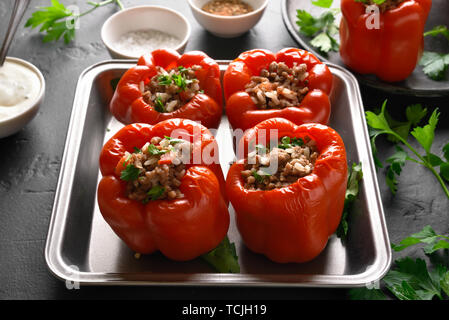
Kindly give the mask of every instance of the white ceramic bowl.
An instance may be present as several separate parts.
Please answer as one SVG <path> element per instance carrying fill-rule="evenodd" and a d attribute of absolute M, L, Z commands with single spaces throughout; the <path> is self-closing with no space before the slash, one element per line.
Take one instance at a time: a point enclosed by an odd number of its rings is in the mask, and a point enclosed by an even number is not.
<path fill-rule="evenodd" d="M 211 0 L 188 0 L 190 7 L 195 18 L 201 26 L 216 36 L 224 38 L 231 38 L 239 36 L 243 34 L 255 26 L 262 16 L 268 4 L 268 0 L 243 0 L 253 7 L 254 11 L 243 15 L 233 16 L 223 16 L 210 14 L 202 10 L 202 7 Z"/>
<path fill-rule="evenodd" d="M 102 28 L 101 33 L 101 37 L 111 56 L 118 59 L 138 59 L 143 53 L 139 55 L 130 55 L 119 48 L 116 44 L 118 39 L 124 34 L 128 32 L 149 29 L 161 31 L 173 35 L 179 39 L 179 44 L 171 49 L 176 50 L 181 53 L 184 51 L 191 33 L 191 28 L 189 23 L 185 17 L 176 11 L 165 7 L 148 5 L 149 6 L 142 6 L 132 7 L 118 12 L 107 19 Z"/>
<path fill-rule="evenodd" d="M 38 80 L 40 83 L 40 87 L 37 94 L 33 99 L 21 104 L 18 111 L 0 118 L 0 138 L 6 137 L 18 132 L 20 130 L 25 126 L 35 117 L 44 98 L 45 90 L 45 80 L 39 69 L 32 64 L 22 59 L 10 57 L 6 57 L 6 62 L 14 63 L 23 66 L 36 75 Z M 2 107 L 5 108 L 17 108 L 15 107 Z"/>

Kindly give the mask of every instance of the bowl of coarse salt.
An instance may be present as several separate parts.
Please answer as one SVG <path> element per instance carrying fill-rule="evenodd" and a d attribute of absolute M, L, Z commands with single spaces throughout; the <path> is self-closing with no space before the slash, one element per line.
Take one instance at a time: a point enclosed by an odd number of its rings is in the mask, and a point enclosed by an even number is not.
<path fill-rule="evenodd" d="M 159 6 L 148 5 L 128 8 L 117 13 L 108 18 L 103 25 L 101 32 L 101 37 L 111 56 L 118 59 L 137 59 L 143 55 L 156 49 L 172 49 L 177 50 L 180 54 L 184 51 L 191 33 L 191 28 L 189 23 L 185 17 L 176 11 L 165 7 Z"/>

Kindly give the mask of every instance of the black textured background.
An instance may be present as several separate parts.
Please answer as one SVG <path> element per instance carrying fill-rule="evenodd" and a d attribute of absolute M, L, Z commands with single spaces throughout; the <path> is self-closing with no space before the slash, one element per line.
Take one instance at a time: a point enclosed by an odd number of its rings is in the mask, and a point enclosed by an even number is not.
<path fill-rule="evenodd" d="M 83 287 L 79 290 L 66 290 L 64 283 L 53 277 L 47 270 L 43 253 L 72 105 L 75 87 L 79 74 L 87 67 L 97 62 L 110 58 L 100 38 L 100 29 L 106 18 L 117 10 L 114 6 L 103 7 L 83 18 L 74 42 L 66 46 L 62 42 L 45 44 L 37 31 L 23 28 L 24 23 L 35 7 L 49 4 L 49 0 L 33 0 L 9 52 L 9 56 L 22 58 L 34 64 L 43 72 L 47 86 L 45 100 L 36 118 L 25 128 L 15 135 L 0 140 L 0 299 L 74 299 L 99 298 L 186 299 L 342 299 L 347 297 L 347 289 L 251 288 L 145 287 L 134 288 L 122 287 Z M 412 163 L 407 163 L 399 180 L 399 190 L 396 196 L 392 196 L 384 182 L 384 171 L 379 171 L 379 180 L 390 238 L 394 243 L 430 223 L 438 233 L 449 234 L 449 202 L 435 178 L 429 171 Z M 296 46 L 283 25 L 280 12 L 280 1 L 272 0 L 264 16 L 258 25 L 248 33 L 236 39 L 219 39 L 205 32 L 194 19 L 185 0 L 131 1 L 123 0 L 125 7 L 141 4 L 159 4 L 174 8 L 185 14 L 192 25 L 192 35 L 186 50 L 202 50 L 215 59 L 233 59 L 242 51 L 259 47 L 276 51 L 284 47 Z M 432 111 L 434 107 L 439 107 L 441 112 L 440 122 L 436 134 L 433 152 L 440 156 L 442 146 L 449 141 L 449 98 L 429 99 L 410 97 L 394 96 L 366 88 L 361 88 L 366 108 L 379 107 L 384 99 L 389 98 L 389 112 L 399 118 L 404 115 L 405 107 L 412 103 L 421 103 Z M 5 35 L 13 0 L 1 0 L 0 5 L 0 40 Z M 380 138 L 378 146 L 383 161 L 394 151 L 394 146 Z M 421 256 L 421 248 L 410 249 L 406 254 Z M 66 4 L 78 3 L 81 8 L 88 8 L 84 1 L 62 1 Z M 394 258 L 401 256 L 394 253 Z"/>

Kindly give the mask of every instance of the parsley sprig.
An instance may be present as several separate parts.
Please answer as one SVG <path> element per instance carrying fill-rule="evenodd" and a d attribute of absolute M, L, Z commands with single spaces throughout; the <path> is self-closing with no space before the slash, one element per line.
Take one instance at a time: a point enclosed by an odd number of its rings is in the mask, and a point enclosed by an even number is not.
<path fill-rule="evenodd" d="M 201 258 L 209 264 L 217 271 L 223 273 L 240 273 L 240 268 L 236 251 L 235 244 L 230 242 L 228 237 L 226 236 L 219 246 L 214 249 L 208 253 L 201 256 Z"/>
<path fill-rule="evenodd" d="M 303 146 L 304 144 L 304 140 L 301 138 L 297 138 L 295 137 L 291 138 L 287 136 L 283 137 L 282 137 L 280 141 L 281 142 L 278 146 L 278 148 L 283 149 L 287 149 L 291 148 L 295 146 Z"/>
<path fill-rule="evenodd" d="M 330 51 L 339 51 L 339 44 L 335 37 L 336 37 L 339 32 L 339 28 L 336 21 L 336 15 L 341 11 L 338 9 L 331 9 L 324 11 L 320 16 L 314 16 L 310 13 L 302 9 L 297 9 L 297 24 L 299 28 L 299 32 L 308 37 L 312 38 L 310 42 L 311 45 L 324 53 L 328 53 Z M 330 8 L 334 0 L 317 0 L 312 2 L 312 4 L 323 8 Z"/>
<path fill-rule="evenodd" d="M 386 107 L 387 101 L 385 101 L 379 114 L 376 114 L 370 111 L 366 112 L 367 123 L 371 128 L 370 133 L 376 164 L 382 166 L 376 155 L 375 140 L 379 135 L 386 134 L 402 144 L 412 153 L 413 157 L 402 148 L 401 145 L 397 145 L 395 154 L 386 160 L 390 165 L 387 171 L 386 182 L 393 194 L 397 192 L 397 186 L 398 182 L 396 177 L 400 175 L 406 161 L 411 161 L 428 168 L 437 179 L 447 197 L 449 198 L 449 191 L 443 179 L 449 181 L 449 143 L 444 146 L 443 149 L 445 160 L 434 154 L 431 150 L 434 139 L 434 133 L 438 122 L 439 114 L 440 114 L 436 108 L 428 120 L 428 124 L 422 127 L 416 126 L 410 133 L 424 150 L 424 154 L 420 154 L 407 140 L 409 133 L 405 131 L 394 130 L 391 126 L 386 115 Z M 418 119 L 422 119 L 425 109 L 413 107 L 407 109 L 410 114 L 408 116 L 410 128 L 417 123 Z M 440 166 L 440 172 L 435 171 Z"/>
<path fill-rule="evenodd" d="M 357 198 L 359 191 L 359 185 L 363 177 L 362 167 L 361 163 L 353 163 L 351 167 L 348 168 L 348 174 L 347 189 L 345 195 L 344 207 L 341 220 L 336 232 L 337 237 L 345 241 L 347 237 L 349 229 L 348 221 L 353 204 Z"/>
<path fill-rule="evenodd" d="M 444 299 L 444 294 L 449 297 L 449 272 L 446 265 L 438 262 L 431 270 L 424 259 L 418 258 L 414 261 L 411 257 L 406 257 L 395 261 L 395 265 L 381 281 L 389 291 L 397 298 L 401 300 L 430 300 L 436 297 L 440 299 Z M 413 245 L 424 243 L 428 245 L 423 249 L 426 255 L 434 254 L 439 250 L 449 248 L 448 236 L 438 235 L 430 226 L 426 226 L 421 231 L 410 236 L 402 240 L 399 245 L 392 244 L 392 248 L 396 251 L 400 251 Z M 359 288 L 350 290 L 350 298 L 356 300 L 371 300 L 375 299 L 379 300 L 388 299 L 379 284 L 379 288 Z"/>
<path fill-rule="evenodd" d="M 58 41 L 62 36 L 66 44 L 70 43 L 75 37 L 76 26 L 80 18 L 90 13 L 96 9 L 111 4 L 117 4 L 122 11 L 124 8 L 120 0 L 109 0 L 98 2 L 88 1 L 87 3 L 92 6 L 89 10 L 78 14 L 70 10 L 57 0 L 51 0 L 51 6 L 45 7 L 39 7 L 37 11 L 33 12 L 31 17 L 26 22 L 25 27 L 30 27 L 33 29 L 41 25 L 39 32 L 46 33 L 43 38 L 43 42 Z"/>
<path fill-rule="evenodd" d="M 430 78 L 437 81 L 445 78 L 446 72 L 449 66 L 449 53 L 441 53 L 430 51 L 425 51 L 419 63 L 423 68 L 423 72 Z M 447 26 L 437 26 L 431 30 L 424 33 L 424 36 L 434 36 L 443 35 L 449 42 L 449 31 Z"/>

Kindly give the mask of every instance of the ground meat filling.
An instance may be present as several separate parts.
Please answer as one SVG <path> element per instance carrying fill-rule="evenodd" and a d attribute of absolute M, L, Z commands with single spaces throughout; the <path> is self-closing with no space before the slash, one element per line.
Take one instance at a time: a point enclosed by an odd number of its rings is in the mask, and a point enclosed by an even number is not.
<path fill-rule="evenodd" d="M 137 149 L 133 154 L 127 152 L 125 155 L 126 159 L 124 166 L 127 168 L 122 172 L 121 179 L 127 181 L 127 195 L 129 199 L 140 201 L 146 203 L 153 200 L 174 199 L 178 199 L 184 196 L 179 189 L 182 179 L 186 172 L 186 168 L 185 164 L 190 160 L 192 147 L 190 143 L 184 140 L 177 139 L 153 137 L 150 143 L 146 143 L 141 149 Z"/>
<path fill-rule="evenodd" d="M 245 169 L 241 173 L 245 183 L 244 188 L 251 190 L 271 190 L 286 187 L 312 172 L 319 154 L 316 147 L 315 141 L 305 138 L 306 139 L 283 137 L 278 146 L 268 150 L 263 147 L 256 148 L 255 152 L 249 154 L 245 162 Z M 275 167 L 275 172 L 270 172 L 270 164 L 277 160 L 277 170 Z"/>
<path fill-rule="evenodd" d="M 201 66 L 196 65 L 189 68 L 179 67 L 168 71 L 157 65 L 157 74 L 153 76 L 146 86 L 143 81 L 140 84 L 140 88 L 145 102 L 153 106 L 156 111 L 163 113 L 167 113 L 172 112 L 180 108 L 192 99 L 197 94 L 201 92 L 198 79 L 196 79 L 195 71 L 201 69 Z"/>
<path fill-rule="evenodd" d="M 303 99 L 309 90 L 307 86 L 307 80 L 308 74 L 306 64 L 294 64 L 291 69 L 284 63 L 271 62 L 269 69 L 262 69 L 260 76 L 253 76 L 250 83 L 246 85 L 246 92 L 249 93 L 256 106 L 261 109 L 281 109 L 289 107 L 297 107 Z"/>
<path fill-rule="evenodd" d="M 379 5 L 378 5 L 373 1 L 375 0 L 366 0 L 365 6 L 366 5 L 377 5 L 379 8 L 381 12 L 383 12 L 397 8 L 401 3 L 405 1 L 406 0 L 387 0 L 381 4 Z"/>

